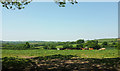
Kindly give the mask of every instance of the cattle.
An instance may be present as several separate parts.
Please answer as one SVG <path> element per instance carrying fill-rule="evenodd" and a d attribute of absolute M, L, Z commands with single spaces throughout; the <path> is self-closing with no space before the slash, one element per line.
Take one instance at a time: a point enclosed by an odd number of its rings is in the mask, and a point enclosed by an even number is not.
<path fill-rule="evenodd" d="M 86 50 L 83 48 L 81 48 L 81 50 Z"/>
<path fill-rule="evenodd" d="M 89 50 L 93 50 L 93 48 L 89 48 Z"/>
<path fill-rule="evenodd" d="M 57 50 L 60 50 L 60 48 L 57 48 Z"/>
<path fill-rule="evenodd" d="M 105 50 L 107 48 L 101 48 L 98 50 Z"/>

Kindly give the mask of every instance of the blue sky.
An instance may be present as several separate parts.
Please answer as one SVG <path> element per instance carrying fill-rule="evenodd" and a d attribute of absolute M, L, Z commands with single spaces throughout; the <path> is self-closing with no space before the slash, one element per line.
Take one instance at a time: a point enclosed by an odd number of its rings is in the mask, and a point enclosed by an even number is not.
<path fill-rule="evenodd" d="M 81 2 L 81 3 L 76 5 L 72 5 L 68 3 L 65 8 L 58 7 L 54 2 L 34 2 L 30 4 L 24 9 L 22 10 L 7 10 L 6 8 L 2 8 L 2 17 L 3 35 L 3 40 L 49 40 L 54 41 L 52 40 L 58 41 L 56 40 L 63 41 L 82 39 L 91 39 L 110 38 L 117 38 L 118 36 L 118 11 L 117 2 Z"/>

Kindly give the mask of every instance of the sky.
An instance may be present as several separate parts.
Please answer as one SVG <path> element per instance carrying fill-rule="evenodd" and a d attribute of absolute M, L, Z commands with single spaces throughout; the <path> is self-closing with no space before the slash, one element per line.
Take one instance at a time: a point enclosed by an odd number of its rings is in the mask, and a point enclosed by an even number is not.
<path fill-rule="evenodd" d="M 0 40 L 2 40 L 2 7 L 0 5 Z"/>
<path fill-rule="evenodd" d="M 117 38 L 118 36 L 118 3 L 116 2 L 82 2 L 78 4 L 74 5 L 72 5 L 69 3 L 68 2 L 65 8 L 62 8 L 58 6 L 58 5 L 53 2 L 33 2 L 31 3 L 24 8 L 26 9 L 20 10 L 9 10 L 5 8 L 2 8 L 2 39 L 5 40 L 27 40 L 46 41 L 69 41 L 81 39 L 89 40 L 92 39 L 111 38 Z"/>

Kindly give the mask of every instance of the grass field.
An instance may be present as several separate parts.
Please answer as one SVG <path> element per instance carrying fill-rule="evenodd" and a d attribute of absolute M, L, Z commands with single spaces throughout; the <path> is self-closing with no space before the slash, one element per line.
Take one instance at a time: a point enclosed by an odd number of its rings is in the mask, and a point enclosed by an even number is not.
<path fill-rule="evenodd" d="M 111 48 L 113 49 L 99 50 L 51 50 L 39 49 L 35 49 L 21 50 L 11 50 L 3 49 L 2 52 L 2 57 L 18 57 L 23 58 L 32 57 L 45 56 L 58 54 L 65 55 L 75 55 L 80 57 L 81 58 L 113 58 L 118 57 L 118 51 L 119 50 L 115 49 Z"/>
<path fill-rule="evenodd" d="M 2 49 L 2 64 L 3 71 L 35 71 L 33 70 L 40 71 L 120 71 L 120 58 L 118 54 L 118 50 L 115 48 L 117 47 L 107 46 L 103 48 L 107 48 L 104 50 L 70 50 L 58 50 L 48 49 L 44 49 L 44 46 L 34 46 L 34 47 L 27 49 L 13 49 L 9 47 L 10 48 L 5 47 L 1 47 Z M 112 39 L 100 39 L 98 44 L 101 45 L 102 45 L 103 41 L 107 41 L 109 46 L 111 43 L 112 46 L 113 41 L 117 43 L 116 40 Z M 57 45 L 56 48 L 63 48 L 63 45 Z M 77 44 L 70 44 L 74 46 L 75 48 Z M 53 44 L 51 41 L 49 44 Z M 45 43 L 48 44 L 48 43 L 49 42 Z M 16 44 L 16 45 L 20 46 L 17 44 Z M 38 43 L 41 44 L 43 43 Z M 36 45 L 36 42 L 35 43 Z"/>
<path fill-rule="evenodd" d="M 110 42 L 117 41 L 117 38 L 112 38 L 110 39 L 97 39 L 99 43 L 105 42 L 103 41 Z"/>

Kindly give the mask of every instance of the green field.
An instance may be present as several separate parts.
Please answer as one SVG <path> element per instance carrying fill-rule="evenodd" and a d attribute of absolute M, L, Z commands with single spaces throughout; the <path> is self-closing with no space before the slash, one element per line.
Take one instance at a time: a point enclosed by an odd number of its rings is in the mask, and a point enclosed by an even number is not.
<path fill-rule="evenodd" d="M 99 50 L 51 50 L 39 49 L 35 49 L 21 50 L 13 50 L 3 49 L 2 52 L 2 57 L 20 57 L 21 58 L 32 57 L 45 56 L 58 54 L 65 55 L 75 55 L 80 57 L 81 58 L 113 58 L 118 57 L 118 51 L 119 50 L 115 49 L 111 48 L 113 49 Z"/>
<path fill-rule="evenodd" d="M 119 71 L 120 67 L 120 59 L 118 55 L 118 50 L 116 49 L 110 48 L 112 49 L 100 50 L 50 50 L 40 49 L 18 50 L 12 50 L 4 49 L 2 50 L 2 54 L 3 60 L 2 58 L 3 67 L 3 71 L 8 70 L 15 71 L 13 70 L 22 71 L 30 71 L 32 68 L 32 70 L 43 71 L 58 71 L 56 70 L 63 71 L 71 71 L 75 70 L 82 71 Z"/>
<path fill-rule="evenodd" d="M 119 71 L 120 69 L 120 58 L 118 54 L 118 50 L 116 46 L 115 45 L 119 46 L 116 44 L 118 43 L 116 39 L 100 39 L 99 38 L 98 43 L 94 42 L 95 43 L 98 45 L 100 45 L 101 48 L 107 48 L 104 50 L 95 49 L 93 50 L 77 50 L 73 49 L 71 50 L 67 49 L 61 50 L 57 50 L 57 48 L 65 48 L 65 46 L 66 44 L 74 46 L 72 47 L 68 46 L 66 47 L 73 48 L 77 48 L 78 43 L 64 42 L 34 42 L 29 42 L 31 47 L 32 48 L 28 48 L 24 46 L 27 45 L 25 42 L 4 42 L 3 45 L 5 46 L 1 47 L 2 49 L 2 61 L 3 71 L 35 71 L 33 70 L 40 71 L 75 71 L 73 70 L 80 71 Z M 107 46 L 103 46 L 103 43 L 106 42 L 108 43 Z M 93 47 L 98 47 L 98 46 L 94 46 L 95 44 L 91 43 Z M 53 47 L 56 49 L 51 49 L 49 48 Z M 45 48 L 47 44 L 47 49 L 45 49 Z M 86 43 L 87 42 L 83 43 L 86 44 Z M 114 42 L 115 44 L 112 43 Z M 55 45 L 57 46 L 52 46 Z"/>

